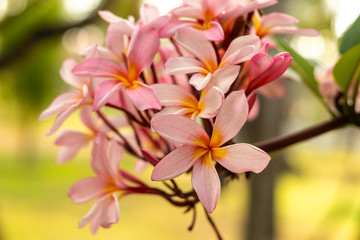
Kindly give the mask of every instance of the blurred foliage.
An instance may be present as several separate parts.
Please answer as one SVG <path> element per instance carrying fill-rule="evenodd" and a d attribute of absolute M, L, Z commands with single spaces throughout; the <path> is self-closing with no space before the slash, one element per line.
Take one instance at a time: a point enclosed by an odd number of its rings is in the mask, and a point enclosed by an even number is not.
<path fill-rule="evenodd" d="M 341 54 L 343 54 L 347 51 L 353 47 L 358 44 L 360 44 L 360 14 L 359 16 L 355 21 L 348 29 L 344 34 L 341 40 L 339 49 Z"/>
<path fill-rule="evenodd" d="M 64 91 L 66 85 L 60 80 L 59 71 L 62 61 L 69 57 L 76 57 L 76 55 L 67 51 L 62 44 L 62 38 L 64 33 L 70 29 L 76 28 L 80 29 L 92 23 L 96 23 L 105 33 L 107 23 L 98 17 L 97 12 L 100 9 L 110 9 L 119 16 L 126 17 L 131 14 L 137 17 L 138 5 L 138 1 L 116 1 L 104 0 L 83 19 L 75 20 L 69 20 L 66 16 L 64 6 L 65 1 L 59 0 L 51 0 L 47 1 L 39 0 L 13 0 L 8 1 L 9 7 L 13 7 L 17 3 L 21 2 L 27 6 L 15 16 L 8 16 L 0 22 L 0 66 L 1 100 L 16 103 L 16 107 L 21 109 L 20 118 L 26 117 L 37 116 L 51 101 L 56 95 Z M 11 13 L 11 8 L 7 10 Z M 102 45 L 104 43 L 100 42 L 98 44 Z"/>

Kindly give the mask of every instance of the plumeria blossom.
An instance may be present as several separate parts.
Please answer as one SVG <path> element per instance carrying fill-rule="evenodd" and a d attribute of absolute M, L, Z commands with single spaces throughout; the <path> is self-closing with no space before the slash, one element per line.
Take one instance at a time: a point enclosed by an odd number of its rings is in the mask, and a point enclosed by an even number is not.
<path fill-rule="evenodd" d="M 97 86 L 95 90 L 94 107 L 94 112 L 110 101 L 121 89 L 125 89 L 125 92 L 139 110 L 151 109 L 162 109 L 156 97 L 152 88 L 140 81 L 139 76 L 142 71 L 152 63 L 154 57 L 158 50 L 160 43 L 157 32 L 153 29 L 141 30 L 137 29 L 130 41 L 129 52 L 127 59 L 128 63 L 128 70 L 121 64 L 117 64 L 111 61 L 105 59 L 99 58 L 88 59 L 81 62 L 73 68 L 73 73 L 80 76 L 91 77 L 101 77 L 110 79 L 103 82 Z"/>
<path fill-rule="evenodd" d="M 189 83 L 198 90 L 202 90 L 206 87 L 208 89 L 214 86 L 218 87 L 224 94 L 228 91 L 231 85 L 238 75 L 240 68 L 237 64 L 251 59 L 254 55 L 258 53 L 260 49 L 260 41 L 258 37 L 251 35 L 239 37 L 233 40 L 224 55 L 220 63 L 218 65 L 217 57 L 214 48 L 208 40 L 199 32 L 190 28 L 180 28 L 175 37 L 176 42 L 187 50 L 197 58 L 197 59 L 190 57 L 173 57 L 168 60 L 165 66 L 167 74 L 181 74 L 194 73 L 190 79 Z"/>
<path fill-rule="evenodd" d="M 131 187 L 125 180 L 130 180 L 141 186 L 146 186 L 145 184 L 123 171 L 119 170 L 118 166 L 123 153 L 123 148 L 119 145 L 115 139 L 112 139 L 108 155 L 107 152 L 107 140 L 105 135 L 102 135 L 95 140 L 92 154 L 91 165 L 93 170 L 97 176 L 93 177 L 89 177 L 78 181 L 70 188 L 69 195 L 75 203 L 83 203 L 93 199 L 97 199 L 95 203 L 91 209 L 79 223 L 79 229 L 91 222 L 91 230 L 93 234 L 96 233 L 99 227 L 109 228 L 113 224 L 118 222 L 119 218 L 118 196 L 131 193 Z"/>
<path fill-rule="evenodd" d="M 288 69 L 292 61 L 292 58 L 289 53 L 285 52 L 281 52 L 283 53 L 279 53 L 272 57 L 265 53 L 259 53 L 252 58 L 249 63 L 249 69 L 248 84 L 246 88 L 246 94 L 249 95 L 252 91 L 277 79 Z"/>
<path fill-rule="evenodd" d="M 55 98 L 48 108 L 41 113 L 39 117 L 40 120 L 45 119 L 57 114 L 56 119 L 52 127 L 46 134 L 50 135 L 57 131 L 67 118 L 78 109 L 84 106 L 89 105 L 93 103 L 92 93 L 92 89 L 91 80 L 86 77 L 81 77 L 77 76 L 72 73 L 72 69 L 76 66 L 77 62 L 73 59 L 68 59 L 64 61 L 60 71 L 60 75 L 65 82 L 77 90 L 64 93 Z"/>
<path fill-rule="evenodd" d="M 97 135 L 101 131 L 97 124 L 91 116 L 91 112 L 90 107 L 84 107 L 81 112 L 80 116 L 82 121 L 86 127 L 91 131 L 87 132 L 83 132 L 72 130 L 64 130 L 60 132 L 57 136 L 55 140 L 55 144 L 62 147 L 58 154 L 57 163 L 61 164 L 66 162 L 74 158 L 78 151 L 82 148 L 88 145 Z"/>
<path fill-rule="evenodd" d="M 276 34 L 289 34 L 305 36 L 314 37 L 319 36 L 319 32 L 313 29 L 302 29 L 295 26 L 298 22 L 297 19 L 289 15 L 281 13 L 272 13 L 265 15 L 261 16 L 256 10 L 253 16 L 253 19 L 255 34 L 261 38 L 265 36 Z"/>
<path fill-rule="evenodd" d="M 152 180 L 161 181 L 175 178 L 187 171 L 192 167 L 192 184 L 200 200 L 208 212 L 212 213 L 217 204 L 220 192 L 220 182 L 219 177 L 213 163 L 214 160 L 230 171 L 236 173 L 240 173 L 251 171 L 258 173 L 262 171 L 267 165 L 270 160 L 270 156 L 257 147 L 244 143 L 221 146 L 236 136 L 246 121 L 248 113 L 248 104 L 245 95 L 243 91 L 237 91 L 230 94 L 225 100 L 215 121 L 212 134 L 210 138 L 202 127 L 190 119 L 182 116 L 174 115 L 161 116 L 152 120 L 152 128 L 163 137 L 181 146 L 162 159 L 155 167 L 152 174 Z"/>
<path fill-rule="evenodd" d="M 224 96 L 221 90 L 216 87 L 211 88 L 205 95 L 201 96 L 199 101 L 190 93 L 182 88 L 176 85 L 170 84 L 154 84 L 152 86 L 162 106 L 166 107 L 154 116 L 155 117 L 170 114 L 176 114 L 183 115 L 192 119 L 196 116 L 203 118 L 212 118 L 216 116 L 223 102 Z"/>

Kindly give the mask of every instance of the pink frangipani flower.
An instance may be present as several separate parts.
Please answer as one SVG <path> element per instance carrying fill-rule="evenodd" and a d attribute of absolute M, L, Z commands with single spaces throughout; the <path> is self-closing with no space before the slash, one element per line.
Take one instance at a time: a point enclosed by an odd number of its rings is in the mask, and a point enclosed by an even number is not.
<path fill-rule="evenodd" d="M 207 93 L 200 97 L 199 101 L 190 93 L 182 88 L 176 85 L 170 84 L 155 84 L 151 86 L 154 90 L 162 106 L 166 107 L 154 116 L 155 117 L 170 114 L 176 114 L 183 115 L 192 119 L 196 116 L 203 118 L 212 118 L 216 116 L 223 102 L 224 96 L 221 90 L 216 87 L 211 88 Z"/>
<path fill-rule="evenodd" d="M 172 179 L 186 172 L 192 167 L 192 184 L 200 200 L 208 212 L 212 213 L 217 204 L 220 192 L 220 180 L 213 163 L 213 159 L 231 172 L 240 173 L 251 171 L 258 173 L 262 171 L 267 165 L 270 160 L 270 156 L 260 149 L 252 145 L 243 143 L 230 145 L 221 147 L 228 141 L 235 137 L 246 121 L 248 114 L 248 104 L 245 95 L 243 91 L 237 91 L 230 94 L 225 100 L 215 121 L 211 138 L 207 134 L 203 128 L 191 119 L 182 116 L 174 115 L 161 116 L 152 120 L 152 128 L 163 137 L 177 144 L 179 147 L 163 158 L 155 167 L 152 174 L 152 180 L 159 181 Z"/>
<path fill-rule="evenodd" d="M 273 13 L 261 16 L 256 10 L 253 17 L 253 21 L 255 30 L 255 34 L 261 38 L 265 36 L 276 34 L 289 34 L 305 36 L 314 37 L 319 36 L 319 32 L 313 29 L 302 29 L 295 26 L 298 22 L 297 19 L 289 15 L 281 13 Z"/>
<path fill-rule="evenodd" d="M 139 110 L 154 109 L 160 110 L 161 106 L 152 88 L 148 86 L 139 80 L 139 75 L 145 68 L 150 66 L 156 53 L 157 53 L 160 43 L 157 32 L 153 29 L 141 30 L 137 29 L 130 42 L 129 49 L 129 53 L 127 58 L 128 64 L 128 70 L 123 66 L 108 60 L 100 58 L 87 59 L 81 62 L 73 69 L 73 73 L 80 76 L 111 78 L 98 85 L 95 90 L 94 107 L 94 111 L 98 110 L 107 103 L 123 88 L 128 96 Z"/>
<path fill-rule="evenodd" d="M 56 119 L 52 127 L 46 134 L 48 136 L 52 134 L 57 131 L 67 118 L 74 112 L 78 109 L 84 106 L 88 105 L 93 104 L 91 78 L 81 77 L 77 76 L 72 73 L 72 69 L 76 66 L 77 62 L 73 59 L 68 59 L 64 61 L 60 71 L 60 75 L 65 82 L 78 90 L 64 93 L 55 98 L 48 108 L 43 111 L 39 116 L 39 120 L 45 119 L 57 114 Z"/>
<path fill-rule="evenodd" d="M 91 166 L 97 177 L 90 177 L 80 180 L 73 185 L 70 190 L 69 193 L 70 198 L 76 203 L 83 203 L 93 199 L 97 199 L 95 203 L 91 209 L 79 223 L 79 228 L 85 227 L 91 220 L 91 231 L 94 235 L 100 226 L 107 228 L 113 224 L 118 222 L 119 216 L 118 199 L 119 195 L 131 193 L 131 186 L 127 184 L 125 180 L 129 180 L 141 186 L 146 187 L 141 181 L 137 180 L 126 172 L 119 170 L 118 166 L 123 154 L 123 148 L 119 145 L 115 139 L 112 139 L 108 155 L 107 150 L 108 146 L 106 136 L 102 133 L 95 141 L 92 153 Z"/>
<path fill-rule="evenodd" d="M 289 67 L 292 61 L 292 58 L 289 53 L 285 52 L 281 52 L 283 53 L 279 53 L 272 57 L 265 53 L 260 53 L 256 55 L 250 60 L 249 67 L 249 82 L 246 88 L 246 95 L 248 95 L 254 90 L 279 78 Z"/>
<path fill-rule="evenodd" d="M 186 49 L 198 59 L 190 57 L 175 57 L 171 58 L 167 61 L 165 66 L 167 74 L 181 74 L 194 73 L 190 79 L 190 84 L 192 85 L 198 90 L 208 89 L 214 86 L 218 87 L 223 93 L 227 92 L 239 73 L 240 68 L 237 64 L 251 59 L 254 55 L 258 53 L 260 49 L 260 41 L 258 37 L 253 35 L 243 36 L 237 38 L 233 40 L 224 55 L 220 63 L 218 65 L 216 54 L 214 49 L 210 42 L 199 32 L 191 28 L 180 28 L 175 37 L 176 42 Z"/>

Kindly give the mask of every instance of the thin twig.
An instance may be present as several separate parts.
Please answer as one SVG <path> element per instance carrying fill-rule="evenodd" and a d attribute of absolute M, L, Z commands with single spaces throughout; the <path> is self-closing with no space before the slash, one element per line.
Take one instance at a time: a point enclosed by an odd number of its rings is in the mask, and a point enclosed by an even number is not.
<path fill-rule="evenodd" d="M 309 139 L 327 132 L 344 126 L 348 123 L 348 119 L 344 116 L 340 116 L 332 119 L 328 121 L 306 129 L 287 135 L 253 144 L 266 152 L 272 152 L 289 146 L 302 141 Z"/>
<path fill-rule="evenodd" d="M 223 238 L 220 233 L 219 230 L 216 225 L 212 218 L 205 208 L 204 209 L 207 219 L 215 232 L 218 239 L 219 240 L 223 240 Z"/>

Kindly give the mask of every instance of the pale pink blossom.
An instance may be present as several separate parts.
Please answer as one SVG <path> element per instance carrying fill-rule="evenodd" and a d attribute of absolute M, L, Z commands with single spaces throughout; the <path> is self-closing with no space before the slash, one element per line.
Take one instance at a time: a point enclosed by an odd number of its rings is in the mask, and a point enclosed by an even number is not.
<path fill-rule="evenodd" d="M 252 91 L 272 82 L 280 77 L 289 67 L 292 61 L 292 58 L 289 53 L 285 52 L 281 52 L 283 53 L 279 53 L 272 57 L 265 53 L 258 53 L 251 59 L 249 63 L 249 67 L 248 84 L 245 91 L 246 95 L 249 95 Z"/>
<path fill-rule="evenodd" d="M 48 136 L 52 134 L 57 131 L 67 118 L 78 109 L 84 106 L 89 105 L 93 103 L 92 92 L 93 91 L 92 86 L 91 79 L 86 77 L 80 77 L 73 74 L 72 70 L 77 64 L 74 59 L 68 59 L 64 61 L 60 71 L 60 75 L 65 82 L 77 90 L 64 93 L 55 98 L 48 108 L 41 113 L 39 117 L 40 120 L 48 118 L 52 116 L 57 115 L 56 119 L 53 125 L 50 130 L 46 133 Z"/>
<path fill-rule="evenodd" d="M 258 37 L 253 35 L 243 36 L 237 38 L 232 41 L 218 65 L 218 63 L 215 50 L 209 41 L 199 32 L 191 28 L 180 28 L 175 37 L 176 42 L 187 50 L 197 58 L 197 59 L 190 57 L 174 57 L 169 59 L 166 63 L 165 67 L 168 74 L 181 74 L 194 73 L 190 79 L 189 83 L 198 90 L 209 89 L 213 86 L 217 87 L 224 93 L 226 93 L 238 75 L 240 68 L 237 64 L 251 59 L 254 55 L 258 53 L 260 49 L 260 41 Z"/>
<path fill-rule="evenodd" d="M 91 166 L 96 175 L 95 177 L 90 177 L 80 180 L 73 185 L 68 194 L 75 203 L 83 203 L 96 198 L 96 201 L 92 208 L 80 222 L 79 227 L 81 228 L 91 222 L 91 231 L 94 235 L 100 226 L 107 228 L 113 224 L 118 222 L 119 216 L 118 197 L 122 194 L 127 194 L 131 193 L 131 186 L 125 182 L 129 180 L 138 185 L 145 187 L 147 186 L 124 171 L 119 170 L 118 166 L 124 150 L 114 138 L 112 141 L 108 152 L 107 140 L 105 135 L 100 135 L 94 142 L 94 147 L 92 153 Z"/>
<path fill-rule="evenodd" d="M 185 116 L 193 119 L 197 116 L 201 118 L 212 118 L 216 116 L 223 102 L 224 96 L 221 90 L 216 87 L 212 88 L 197 100 L 192 94 L 180 87 L 176 85 L 170 84 L 155 84 L 151 86 L 154 90 L 162 106 L 166 107 L 154 116 L 155 117 L 170 114 L 177 114 Z"/>
<path fill-rule="evenodd" d="M 101 77 L 110 79 L 103 82 L 96 87 L 94 102 L 94 111 L 99 109 L 113 99 L 120 90 L 124 89 L 126 94 L 139 110 L 151 109 L 161 109 L 161 107 L 152 88 L 140 81 L 139 76 L 142 71 L 151 65 L 160 45 L 159 37 L 156 31 L 152 29 L 142 30 L 137 29 L 130 41 L 129 48 L 129 52 L 127 58 L 128 68 L 125 68 L 121 63 L 117 64 L 111 61 L 105 59 L 99 58 L 88 59 L 81 62 L 73 69 L 73 73 L 80 76 L 91 77 Z"/>
<path fill-rule="evenodd" d="M 202 127 L 192 120 L 183 116 L 171 115 L 161 116 L 152 120 L 152 128 L 163 137 L 177 144 L 179 147 L 163 158 L 155 167 L 152 174 L 152 180 L 161 181 L 175 178 L 187 171 L 192 167 L 192 184 L 200 200 L 208 212 L 212 213 L 217 204 L 220 192 L 220 180 L 213 163 L 213 159 L 231 172 L 240 173 L 251 171 L 258 173 L 262 171 L 267 165 L 270 160 L 270 156 L 256 147 L 249 144 L 244 143 L 222 146 L 227 142 L 235 137 L 246 121 L 248 114 L 248 104 L 245 95 L 243 91 L 237 91 L 230 94 L 225 100 L 215 121 L 211 138 L 210 138 Z"/>
<path fill-rule="evenodd" d="M 278 34 L 288 34 L 305 36 L 314 37 L 319 36 L 319 32 L 313 29 L 309 29 L 297 28 L 296 25 L 299 21 L 297 19 L 289 15 L 282 13 L 272 13 L 265 15 L 261 16 L 256 10 L 253 17 L 254 28 L 255 34 L 261 38 L 269 35 Z"/>

